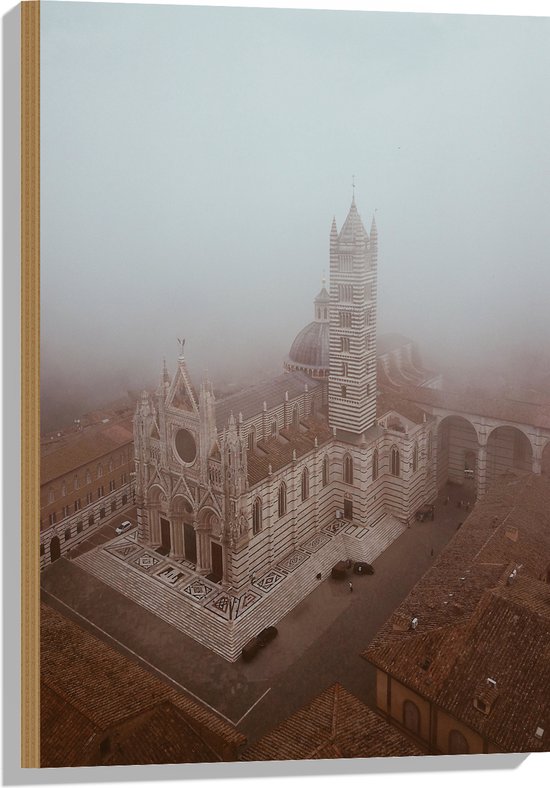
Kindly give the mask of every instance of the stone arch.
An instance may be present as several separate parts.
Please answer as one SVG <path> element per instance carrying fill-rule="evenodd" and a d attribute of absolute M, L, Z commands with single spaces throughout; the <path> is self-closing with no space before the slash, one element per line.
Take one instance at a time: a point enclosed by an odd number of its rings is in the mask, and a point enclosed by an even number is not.
<path fill-rule="evenodd" d="M 165 490 L 157 483 L 153 483 L 147 491 L 146 507 L 149 525 L 149 530 L 150 540 L 153 545 L 159 545 L 163 544 L 163 540 L 161 530 L 161 519 L 165 520 L 167 505 L 167 496 Z"/>
<path fill-rule="evenodd" d="M 478 476 L 477 458 L 480 444 L 477 430 L 473 423 L 465 417 L 456 415 L 448 415 L 441 419 L 437 425 L 436 431 L 437 485 L 439 489 L 447 482 L 477 486 Z M 473 468 L 469 468 L 472 464 L 472 457 L 476 458 Z"/>
<path fill-rule="evenodd" d="M 488 436 L 487 443 L 487 484 L 489 485 L 500 475 L 508 470 L 532 471 L 533 462 L 533 452 L 531 442 L 523 430 L 517 427 L 508 425 L 502 425 L 492 429 Z"/>

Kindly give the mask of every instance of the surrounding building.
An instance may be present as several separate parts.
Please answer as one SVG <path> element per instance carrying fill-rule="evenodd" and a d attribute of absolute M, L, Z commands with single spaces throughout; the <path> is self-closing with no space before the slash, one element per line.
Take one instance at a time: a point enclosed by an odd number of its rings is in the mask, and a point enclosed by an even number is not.
<path fill-rule="evenodd" d="M 508 471 L 489 489 L 440 556 L 380 631 L 363 655 L 377 669 L 376 704 L 387 720 L 432 754 L 548 751 L 550 744 L 550 485 L 544 476 Z"/>
<path fill-rule="evenodd" d="M 42 604 L 40 657 L 41 673 L 41 767 L 176 763 L 194 763 L 236 760 L 247 739 L 226 722 L 182 692 L 177 691 L 95 637 L 47 605 Z"/>
<path fill-rule="evenodd" d="M 241 761 L 291 760 L 412 756 L 425 754 L 417 746 L 339 684 L 334 684 L 242 753 Z"/>
<path fill-rule="evenodd" d="M 42 568 L 62 556 L 117 514 L 133 505 L 134 448 L 131 415 L 123 412 L 102 412 L 77 423 L 73 429 L 44 436 L 41 441 L 40 516 L 40 559 Z"/>

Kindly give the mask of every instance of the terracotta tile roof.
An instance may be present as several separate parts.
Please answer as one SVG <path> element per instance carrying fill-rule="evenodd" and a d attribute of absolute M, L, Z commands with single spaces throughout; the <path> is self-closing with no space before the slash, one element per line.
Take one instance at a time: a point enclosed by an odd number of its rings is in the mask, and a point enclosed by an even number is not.
<path fill-rule="evenodd" d="M 319 448 L 332 439 L 332 433 L 325 418 L 321 416 L 316 416 L 301 421 L 299 428 L 289 427 L 279 431 L 279 436 L 273 436 L 266 440 L 258 441 L 255 449 L 247 453 L 248 480 L 250 485 L 257 484 L 268 476 L 269 466 L 270 464 L 274 473 L 292 462 L 294 450 L 298 459 L 314 449 L 316 437 Z"/>
<path fill-rule="evenodd" d="M 136 725 L 131 727 L 130 733 L 119 740 L 115 746 L 114 751 L 106 761 L 108 765 L 155 764 L 162 763 L 197 763 L 218 762 L 220 758 L 195 732 L 186 722 L 183 716 L 171 702 L 163 702 L 155 707 L 152 713 Z"/>
<path fill-rule="evenodd" d="M 486 396 L 465 391 L 461 392 L 419 387 L 402 387 L 401 392 L 402 396 L 418 404 L 436 407 L 441 407 L 463 413 L 469 413 L 505 421 L 522 423 L 544 428 L 550 428 L 550 402 L 538 403 Z"/>
<path fill-rule="evenodd" d="M 40 657 L 42 682 L 68 705 L 67 713 L 83 715 L 96 729 L 104 731 L 144 712 L 153 710 L 161 703 L 170 702 L 194 730 L 208 736 L 208 742 L 218 741 L 221 749 L 227 746 L 236 749 L 247 740 L 232 727 L 183 693 L 174 689 L 46 605 L 41 603 L 41 644 Z"/>
<path fill-rule="evenodd" d="M 58 445 L 41 447 L 41 472 L 40 483 L 43 485 L 105 455 L 133 442 L 133 428 L 131 419 L 127 419 L 117 423 L 110 423 L 91 426 L 78 433 L 71 434 Z"/>
<path fill-rule="evenodd" d="M 416 424 L 420 424 L 424 421 L 425 411 L 413 402 L 405 398 L 400 396 L 397 392 L 386 387 L 381 387 L 377 400 L 377 417 L 380 418 L 390 411 L 395 411 Z"/>
<path fill-rule="evenodd" d="M 491 488 L 432 566 L 377 634 L 363 656 L 375 665 L 439 705 L 487 737 L 504 750 L 548 749 L 549 739 L 533 739 L 536 727 L 550 730 L 550 586 L 540 581 L 550 562 L 550 484 L 542 477 L 510 472 Z M 488 677 L 497 678 L 498 695 L 488 716 L 473 707 L 474 697 Z M 515 580 L 508 586 L 508 579 L 515 567 L 520 567 Z M 414 617 L 419 620 L 415 630 L 408 626 Z"/>
<path fill-rule="evenodd" d="M 100 730 L 85 716 L 69 705 L 52 689 L 46 684 L 42 682 L 40 692 L 40 767 L 65 767 L 81 765 L 88 760 L 86 756 L 90 749 L 90 745 L 97 740 Z"/>
<path fill-rule="evenodd" d="M 408 756 L 423 754 L 416 746 L 388 724 L 378 715 L 337 683 L 327 689 L 244 752 L 240 760 L 251 761 L 278 760 L 302 760 L 306 759 Z"/>
<path fill-rule="evenodd" d="M 268 410 L 283 403 L 287 390 L 290 400 L 303 393 L 307 384 L 309 391 L 315 390 L 322 382 L 313 379 L 303 372 L 296 371 L 288 373 L 284 373 L 275 377 L 260 382 L 216 402 L 216 423 L 219 430 L 227 424 L 232 412 L 236 419 L 241 412 L 245 421 L 257 415 L 262 413 L 265 400 Z"/>

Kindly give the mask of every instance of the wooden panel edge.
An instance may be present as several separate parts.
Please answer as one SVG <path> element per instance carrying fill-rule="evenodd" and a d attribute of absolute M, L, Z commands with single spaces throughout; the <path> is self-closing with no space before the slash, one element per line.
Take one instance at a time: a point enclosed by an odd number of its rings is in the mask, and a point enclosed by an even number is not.
<path fill-rule="evenodd" d="M 39 359 L 40 337 L 39 307 L 40 297 L 40 54 L 40 0 L 27 0 L 21 4 L 21 465 L 21 765 L 24 769 L 40 767 L 40 746 L 39 609 L 39 437 L 40 433 L 39 410 Z"/>

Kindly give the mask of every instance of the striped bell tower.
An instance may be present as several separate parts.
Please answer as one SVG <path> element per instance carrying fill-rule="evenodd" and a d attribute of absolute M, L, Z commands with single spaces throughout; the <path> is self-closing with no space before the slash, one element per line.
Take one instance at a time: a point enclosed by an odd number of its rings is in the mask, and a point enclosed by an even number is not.
<path fill-rule="evenodd" d="M 334 218 L 330 234 L 330 366 L 328 390 L 330 427 L 336 428 L 338 437 L 344 440 L 356 441 L 357 437 L 373 426 L 376 420 L 376 296 L 378 239 L 374 216 L 369 238 L 357 210 L 354 194 L 348 215 L 339 234 Z"/>

